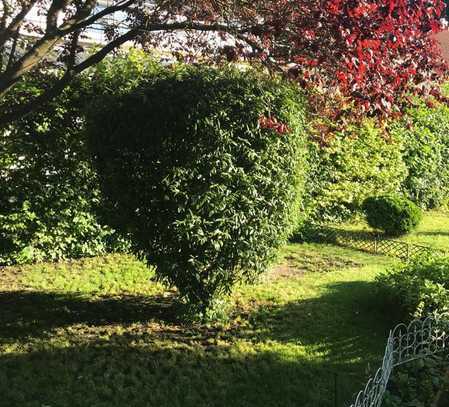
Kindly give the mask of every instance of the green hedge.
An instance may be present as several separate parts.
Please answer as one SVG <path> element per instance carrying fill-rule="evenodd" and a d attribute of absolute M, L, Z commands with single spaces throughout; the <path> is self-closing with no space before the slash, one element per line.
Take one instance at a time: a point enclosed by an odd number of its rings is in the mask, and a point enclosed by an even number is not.
<path fill-rule="evenodd" d="M 423 103 L 419 103 L 418 105 L 409 109 L 403 119 L 393 123 L 390 129 L 395 138 L 400 139 L 403 145 L 403 160 L 409 172 L 403 183 L 402 189 L 405 194 L 418 205 L 425 209 L 439 208 L 448 204 L 449 200 L 449 107 L 440 103 L 430 107 Z"/>
<path fill-rule="evenodd" d="M 178 288 L 181 295 L 201 311 L 206 310 L 217 296 L 229 292 L 235 282 L 252 279 L 264 270 L 295 224 L 305 165 L 305 99 L 289 84 L 251 71 L 245 72 L 229 68 L 220 70 L 204 68 L 185 67 L 178 70 L 167 70 L 164 75 L 150 78 L 144 86 L 127 96 L 100 100 L 93 108 L 90 120 L 90 137 L 104 194 L 116 208 L 115 225 L 121 230 L 132 235 L 137 252 L 144 253 L 149 263 L 156 265 L 159 279 Z"/>
<path fill-rule="evenodd" d="M 0 189 L 0 264 L 45 260 L 52 260 L 98 254 L 121 248 L 122 238 L 107 225 L 114 213 L 114 209 L 101 200 L 95 172 L 92 168 L 85 143 L 84 124 L 84 107 L 100 95 L 123 94 L 139 86 L 142 81 L 161 74 L 165 70 L 143 51 L 131 51 L 127 54 L 105 60 L 80 78 L 59 97 L 46 106 L 40 113 L 32 115 L 0 133 Z M 367 119 L 358 126 L 351 126 L 340 132 L 323 148 L 313 141 L 309 143 L 306 195 L 300 214 L 303 219 L 324 222 L 345 220 L 357 213 L 363 200 L 368 196 L 401 192 L 423 208 L 434 208 L 447 205 L 449 200 L 449 108 L 440 104 L 430 107 L 422 103 L 409 109 L 403 118 L 390 124 L 389 129 L 391 138 L 386 139 L 382 131 L 375 126 L 372 120 Z M 26 94 L 39 92 L 33 85 L 33 77 L 29 77 L 8 96 L 20 103 Z M 53 74 L 46 74 L 49 85 L 55 79 Z"/>
<path fill-rule="evenodd" d="M 382 292 L 386 293 L 388 302 L 391 306 L 391 310 L 398 310 L 402 312 L 401 318 L 404 316 L 410 319 L 426 316 L 433 312 L 441 313 L 449 310 L 449 257 L 420 257 L 408 263 L 401 264 L 378 276 L 377 280 Z"/>
<path fill-rule="evenodd" d="M 84 138 L 79 129 L 80 110 L 82 105 L 83 81 L 77 81 L 58 98 L 46 106 L 44 110 L 17 122 L 4 132 L 0 140 L 0 150 L 2 151 L 0 179 L 0 221 L 1 227 L 0 264 L 6 264 L 48 260 L 56 260 L 67 257 L 78 257 L 104 253 L 107 249 L 106 241 L 112 232 L 98 221 L 94 210 L 99 202 L 99 192 L 96 186 L 95 174 L 90 165 Z M 28 88 L 32 87 L 32 80 L 21 85 Z"/>
<path fill-rule="evenodd" d="M 399 191 L 402 183 L 406 176 L 406 168 L 402 159 L 400 143 L 396 139 L 385 140 L 381 131 L 375 125 L 373 121 L 367 119 L 358 126 L 350 126 L 345 131 L 336 133 L 327 145 L 321 146 L 314 142 L 310 142 L 310 171 L 308 176 L 307 189 L 306 210 L 309 220 L 324 222 L 346 220 L 359 210 L 362 203 L 367 197 L 377 194 L 387 194 Z"/>
<path fill-rule="evenodd" d="M 366 119 L 358 126 L 352 125 L 334 135 L 326 145 L 322 146 L 315 142 L 310 142 L 310 170 L 308 178 L 307 195 L 305 212 L 309 221 L 332 222 L 346 220 L 358 213 L 365 198 L 375 195 L 385 195 L 400 192 L 424 209 L 446 207 L 449 203 L 449 106 L 437 103 L 431 106 L 417 100 L 414 106 L 410 107 L 402 118 L 390 122 L 387 128 L 388 137 L 371 119 Z"/>
<path fill-rule="evenodd" d="M 126 55 L 106 60 L 85 75 L 81 76 L 61 95 L 46 105 L 37 113 L 26 117 L 0 132 L 0 265 L 91 256 L 111 251 L 124 250 L 128 245 L 125 240 L 108 226 L 109 211 L 101 197 L 95 172 L 92 167 L 84 130 L 84 108 L 95 95 L 125 92 L 136 86 L 142 78 L 156 72 L 161 67 L 142 52 L 132 51 Z M 27 95 L 37 92 L 33 84 L 36 78 L 31 76 L 21 82 L 8 97 L 18 102 Z M 40 74 L 50 85 L 56 78 L 56 74 Z"/>

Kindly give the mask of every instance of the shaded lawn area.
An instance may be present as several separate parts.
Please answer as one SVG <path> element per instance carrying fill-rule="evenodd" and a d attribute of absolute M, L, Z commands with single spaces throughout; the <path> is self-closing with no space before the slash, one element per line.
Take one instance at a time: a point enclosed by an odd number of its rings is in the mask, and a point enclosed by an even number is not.
<path fill-rule="evenodd" d="M 127 406 L 221 406 L 246 407 L 297 406 L 324 407 L 345 404 L 364 384 L 368 376 L 376 370 L 382 357 L 388 331 L 395 322 L 392 314 L 383 309 L 372 281 L 373 277 L 395 261 L 333 246 L 307 244 L 286 246 L 282 252 L 282 260 L 255 285 L 239 287 L 230 300 L 232 310 L 229 322 L 204 325 L 183 323 L 178 319 L 179 309 L 172 292 L 149 280 L 154 272 L 130 256 L 112 256 L 75 261 L 57 265 L 47 264 L 2 269 L 0 286 L 0 407 Z"/>
<path fill-rule="evenodd" d="M 438 211 L 434 210 L 425 212 L 421 223 L 415 231 L 405 236 L 393 239 L 401 240 L 410 243 L 432 247 L 438 249 L 449 251 L 449 211 Z M 372 231 L 369 225 L 363 220 L 335 226 L 344 230 L 363 231 Z"/>

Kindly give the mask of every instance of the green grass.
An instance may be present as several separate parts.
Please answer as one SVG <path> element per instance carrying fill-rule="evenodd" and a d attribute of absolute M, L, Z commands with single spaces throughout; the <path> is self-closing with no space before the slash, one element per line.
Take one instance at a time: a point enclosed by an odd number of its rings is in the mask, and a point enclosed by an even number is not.
<path fill-rule="evenodd" d="M 416 230 L 409 234 L 396 239 L 405 241 L 409 243 L 417 244 L 432 247 L 438 249 L 449 251 L 449 211 L 429 211 L 424 213 L 423 220 Z M 338 226 L 346 230 L 363 231 L 372 230 L 365 221 L 358 221 L 345 224 Z"/>
<path fill-rule="evenodd" d="M 344 405 L 363 385 L 369 374 L 376 370 L 382 357 L 389 328 L 396 322 L 390 313 L 383 310 L 372 279 L 395 260 L 322 244 L 287 245 L 282 252 L 283 260 L 254 285 L 238 287 L 229 301 L 231 309 L 229 321 L 212 324 L 187 324 L 179 321 L 179 310 L 174 293 L 151 281 L 153 271 L 128 255 L 89 259 L 54 265 L 50 264 L 3 269 L 0 286 L 0 407 L 78 407 L 160 406 L 181 407 L 224 406 L 243 407 L 334 406 L 335 376 L 337 372 L 338 405 Z"/>

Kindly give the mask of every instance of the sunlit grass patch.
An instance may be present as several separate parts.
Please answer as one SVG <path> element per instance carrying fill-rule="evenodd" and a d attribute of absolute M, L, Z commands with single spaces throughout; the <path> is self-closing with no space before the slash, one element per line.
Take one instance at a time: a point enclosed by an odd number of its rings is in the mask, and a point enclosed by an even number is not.
<path fill-rule="evenodd" d="M 380 256 L 373 256 L 348 249 L 316 244 L 291 244 L 282 249 L 280 264 L 288 265 L 290 272 L 285 275 L 278 273 L 279 265 L 253 285 L 244 285 L 237 288 L 229 300 L 231 313 L 229 320 L 210 324 L 188 324 L 180 320 L 175 292 L 167 290 L 152 280 L 154 271 L 130 256 L 113 256 L 55 264 L 47 264 L 5 269 L 2 274 L 9 277 L 0 282 L 0 407 L 146 406 L 251 406 L 333 406 L 336 395 L 334 389 L 337 380 L 339 406 L 350 399 L 377 367 L 382 356 L 388 330 L 395 321 L 382 310 L 373 282 L 375 275 L 396 261 Z"/>

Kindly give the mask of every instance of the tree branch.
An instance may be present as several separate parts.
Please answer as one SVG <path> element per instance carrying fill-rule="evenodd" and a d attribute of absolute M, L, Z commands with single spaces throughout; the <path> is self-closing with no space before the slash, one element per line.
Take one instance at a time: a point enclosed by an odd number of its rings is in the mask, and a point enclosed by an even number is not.
<path fill-rule="evenodd" d="M 22 117 L 30 113 L 41 105 L 47 102 L 52 98 L 60 94 L 65 87 L 76 75 L 99 62 L 109 53 L 124 43 L 133 39 L 142 32 L 188 30 L 205 31 L 205 32 L 220 31 L 228 32 L 235 35 L 246 42 L 255 49 L 258 45 L 250 42 L 248 38 L 243 37 L 244 33 L 250 32 L 254 29 L 250 27 L 240 28 L 234 27 L 219 23 L 208 24 L 186 21 L 185 22 L 163 23 L 150 23 L 142 28 L 136 28 L 131 30 L 107 44 L 101 49 L 78 65 L 70 66 L 68 70 L 58 82 L 50 89 L 29 103 L 15 108 L 8 113 L 0 114 L 0 124 L 9 123 L 17 118 Z M 20 78 L 25 73 L 29 71 L 41 61 L 53 48 L 63 38 L 55 34 L 47 33 L 18 61 L 0 77 L 0 95 L 6 93 Z M 133 0 L 128 0 L 120 6 L 123 6 Z M 69 33 L 73 31 L 66 31 Z"/>
<path fill-rule="evenodd" d="M 62 24 L 58 29 L 59 34 L 61 37 L 76 30 L 81 29 L 75 27 L 76 24 L 81 22 L 90 16 L 96 5 L 99 0 L 86 0 L 83 6 L 78 8 L 75 14 L 70 18 L 62 23 Z"/>
<path fill-rule="evenodd" d="M 25 4 L 20 11 L 12 20 L 6 28 L 0 32 L 0 47 L 2 47 L 11 37 L 14 33 L 20 26 L 27 15 L 36 2 L 38 0 L 30 0 L 29 3 Z"/>
<path fill-rule="evenodd" d="M 86 69 L 100 62 L 112 51 L 120 46 L 126 42 L 134 39 L 139 33 L 139 29 L 133 29 L 112 41 L 105 46 L 101 49 L 73 68 L 72 71 L 76 74 L 80 73 Z"/>
<path fill-rule="evenodd" d="M 137 36 L 139 32 L 136 28 L 136 30 L 132 30 L 112 41 L 97 52 L 79 64 L 68 69 L 64 75 L 50 88 L 40 95 L 24 105 L 15 106 L 7 112 L 0 113 L 0 128 L 9 124 L 16 120 L 24 117 L 36 110 L 52 99 L 60 95 L 67 85 L 72 81 L 75 76 L 90 67 L 98 63 L 108 55 L 112 51 L 126 42 L 131 40 Z"/>
<path fill-rule="evenodd" d="M 7 70 L 0 75 L 0 95 L 5 94 L 20 78 L 24 74 L 28 72 L 38 64 L 54 47 L 61 39 L 61 38 L 52 34 L 46 34 L 39 40 L 17 61 Z"/>
<path fill-rule="evenodd" d="M 46 31 L 47 32 L 54 31 L 57 27 L 57 21 L 59 16 L 63 10 L 67 5 L 69 1 L 70 0 L 53 0 L 47 14 Z"/>
<path fill-rule="evenodd" d="M 6 24 L 7 20 L 11 13 L 11 9 L 10 5 L 7 0 L 2 0 L 2 10 L 3 14 L 0 20 L 0 32 L 1 32 L 6 28 Z"/>
<path fill-rule="evenodd" d="M 60 28 L 60 30 L 64 35 L 74 31 L 83 29 L 93 24 L 102 18 L 106 16 L 126 9 L 134 3 L 136 3 L 136 0 L 128 0 L 113 6 L 110 6 L 104 9 L 92 16 L 81 21 L 77 22 L 72 19 L 65 22 L 63 24 Z"/>
<path fill-rule="evenodd" d="M 68 68 L 70 70 L 74 68 L 76 61 L 76 57 L 79 44 L 80 31 L 79 31 L 72 33 L 72 37 L 71 42 L 69 47 L 68 64 L 67 62 Z"/>
<path fill-rule="evenodd" d="M 12 40 L 13 40 L 7 63 L 5 70 L 6 71 L 10 68 L 12 64 L 13 64 L 17 46 L 18 38 L 19 40 L 20 29 L 18 28 L 15 33 Z"/>

